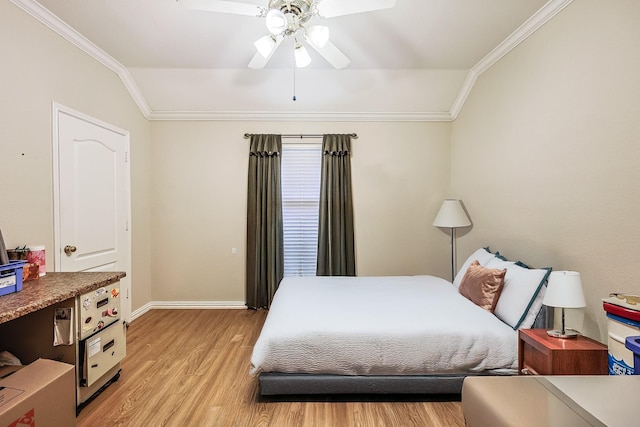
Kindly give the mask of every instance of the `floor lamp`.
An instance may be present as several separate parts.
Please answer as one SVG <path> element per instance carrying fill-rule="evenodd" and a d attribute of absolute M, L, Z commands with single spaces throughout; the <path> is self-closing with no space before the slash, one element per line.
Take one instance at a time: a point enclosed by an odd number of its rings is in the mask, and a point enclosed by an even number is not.
<path fill-rule="evenodd" d="M 471 222 L 461 203 L 461 201 L 457 199 L 446 199 L 443 203 L 433 223 L 433 226 L 444 228 L 450 228 L 451 240 L 451 281 L 453 282 L 455 275 L 456 262 L 455 261 L 456 252 L 455 247 L 455 228 L 471 226 Z"/>

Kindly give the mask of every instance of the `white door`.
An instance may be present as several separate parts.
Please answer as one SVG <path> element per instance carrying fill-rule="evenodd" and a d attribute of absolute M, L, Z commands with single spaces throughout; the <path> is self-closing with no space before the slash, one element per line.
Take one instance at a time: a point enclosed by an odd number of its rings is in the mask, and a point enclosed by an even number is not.
<path fill-rule="evenodd" d="M 56 216 L 55 271 L 124 271 L 128 274 L 120 283 L 122 319 L 129 321 L 131 311 L 130 292 L 130 244 L 129 225 L 130 209 L 129 164 L 128 160 L 129 136 L 127 132 L 54 103 L 54 174 L 56 178 L 54 196 Z"/>

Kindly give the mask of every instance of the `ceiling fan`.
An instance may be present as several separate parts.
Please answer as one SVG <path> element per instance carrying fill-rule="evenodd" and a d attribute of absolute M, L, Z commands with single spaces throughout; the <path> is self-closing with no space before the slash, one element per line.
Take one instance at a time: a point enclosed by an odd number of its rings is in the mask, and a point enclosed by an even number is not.
<path fill-rule="evenodd" d="M 306 66 L 311 62 L 311 58 L 303 44 L 303 40 L 315 50 L 333 66 L 337 69 L 346 67 L 350 62 L 349 58 L 329 40 L 329 28 L 321 25 L 306 25 L 313 17 L 328 18 L 358 13 L 391 8 L 395 6 L 397 0 L 269 0 L 266 7 L 257 5 L 226 0 L 176 0 L 185 8 L 205 11 L 236 14 L 266 18 L 266 25 L 269 33 L 254 42 L 257 52 L 249 63 L 249 67 L 255 69 L 263 68 L 286 37 L 294 37 L 294 54 L 296 66 L 300 68 Z"/>

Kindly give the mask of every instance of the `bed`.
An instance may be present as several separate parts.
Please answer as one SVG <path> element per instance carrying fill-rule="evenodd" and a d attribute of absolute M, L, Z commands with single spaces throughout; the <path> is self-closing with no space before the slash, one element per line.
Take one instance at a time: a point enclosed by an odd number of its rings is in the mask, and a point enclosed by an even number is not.
<path fill-rule="evenodd" d="M 517 332 L 519 328 L 550 323 L 549 315 L 542 308 L 541 301 L 550 269 L 531 269 L 521 263 L 508 261 L 498 254 L 482 248 L 472 254 L 463 265 L 453 283 L 433 276 L 355 277 L 285 277 L 275 295 L 266 320 L 252 353 L 250 373 L 259 377 L 261 395 L 355 394 L 437 394 L 460 393 L 464 377 L 471 375 L 514 375 L 517 369 Z M 480 269 L 505 272 L 502 287 L 492 312 L 462 294 L 467 270 Z"/>

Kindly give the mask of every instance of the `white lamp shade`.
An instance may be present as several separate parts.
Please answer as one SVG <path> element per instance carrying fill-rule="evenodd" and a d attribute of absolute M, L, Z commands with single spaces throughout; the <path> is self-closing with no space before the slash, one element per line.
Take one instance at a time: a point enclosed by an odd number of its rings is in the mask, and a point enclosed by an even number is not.
<path fill-rule="evenodd" d="M 282 11 L 278 9 L 270 9 L 266 16 L 266 25 L 271 34 L 276 35 L 283 33 L 286 30 L 288 22 L 286 17 Z"/>
<path fill-rule="evenodd" d="M 443 203 L 433 223 L 433 226 L 451 228 L 466 227 L 471 225 L 471 221 L 463 208 L 460 200 L 454 199 L 446 199 Z"/>
<path fill-rule="evenodd" d="M 304 46 L 299 45 L 295 47 L 294 53 L 296 66 L 299 68 L 307 67 L 311 62 L 311 58 L 308 52 Z"/>
<path fill-rule="evenodd" d="M 572 271 L 553 271 L 550 275 L 548 280 L 547 289 L 543 299 L 543 304 L 549 306 L 567 308 L 579 308 L 587 306 L 584 296 L 581 282 L 580 273 Z"/>
<path fill-rule="evenodd" d="M 265 58 L 269 58 L 276 46 L 276 41 L 272 35 L 266 35 L 254 42 L 254 44 L 258 52 Z"/>

